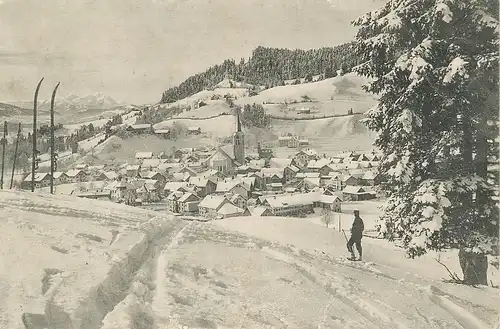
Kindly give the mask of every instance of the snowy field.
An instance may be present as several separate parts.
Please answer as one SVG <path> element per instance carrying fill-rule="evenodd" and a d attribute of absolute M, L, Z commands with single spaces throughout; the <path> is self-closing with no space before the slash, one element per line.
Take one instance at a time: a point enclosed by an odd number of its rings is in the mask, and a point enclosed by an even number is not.
<path fill-rule="evenodd" d="M 21 319 L 37 324 L 27 328 L 44 328 L 43 323 L 50 323 L 52 328 L 316 328 L 492 328 L 497 320 L 498 290 L 490 287 L 476 288 L 444 283 L 441 279 L 448 275 L 430 256 L 410 261 L 395 247 L 370 239 L 363 239 L 365 263 L 345 261 L 345 241 L 341 233 L 315 224 L 308 220 L 273 217 L 244 217 L 222 220 L 211 223 L 185 222 L 153 212 L 102 201 L 83 200 L 67 196 L 52 196 L 26 192 L 2 192 L 0 196 L 2 234 L 0 280 L 2 297 L 0 301 L 0 328 L 23 328 Z"/>

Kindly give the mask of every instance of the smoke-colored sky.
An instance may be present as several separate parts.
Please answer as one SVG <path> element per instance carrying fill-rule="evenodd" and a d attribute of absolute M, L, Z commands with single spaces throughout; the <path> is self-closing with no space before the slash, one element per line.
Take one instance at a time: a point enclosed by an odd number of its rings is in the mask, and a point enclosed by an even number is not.
<path fill-rule="evenodd" d="M 135 103 L 150 103 L 158 101 L 163 90 L 180 82 L 190 75 L 228 58 L 250 57 L 252 49 L 260 45 L 293 48 L 312 48 L 335 45 L 351 40 L 356 32 L 349 22 L 365 12 L 380 6 L 381 0 L 42 0 L 0 0 L 0 101 L 31 99 L 36 82 L 44 75 L 45 79 L 40 98 L 48 99 L 52 85 L 61 80 L 60 95 L 103 92 L 119 100 Z"/>

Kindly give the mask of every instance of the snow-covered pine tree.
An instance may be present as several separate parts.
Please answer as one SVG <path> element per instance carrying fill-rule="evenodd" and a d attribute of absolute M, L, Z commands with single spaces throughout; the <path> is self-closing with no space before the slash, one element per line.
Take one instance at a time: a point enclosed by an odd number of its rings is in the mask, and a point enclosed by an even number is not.
<path fill-rule="evenodd" d="M 387 192 L 388 197 L 380 229 L 390 238 L 401 238 L 410 257 L 420 256 L 430 250 L 458 248 L 465 284 L 487 284 L 487 254 L 498 254 L 498 208 L 493 194 L 497 187 L 497 181 L 488 170 L 488 161 L 498 161 L 498 44 L 498 0 L 390 0 L 379 10 L 366 14 L 353 23 L 360 28 L 357 35 L 357 51 L 365 60 L 354 71 L 373 79 L 365 89 L 380 96 L 378 104 L 366 114 L 367 126 L 378 133 L 375 144 L 383 153 L 379 169 L 382 179 L 381 188 Z"/>

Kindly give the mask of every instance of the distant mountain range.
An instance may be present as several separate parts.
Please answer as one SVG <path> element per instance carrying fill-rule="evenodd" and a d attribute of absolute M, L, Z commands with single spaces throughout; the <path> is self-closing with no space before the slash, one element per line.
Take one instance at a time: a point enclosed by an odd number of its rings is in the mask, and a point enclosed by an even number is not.
<path fill-rule="evenodd" d="M 111 97 L 102 93 L 89 94 L 91 95 L 81 96 L 72 94 L 63 98 L 60 97 L 56 98 L 55 106 L 56 112 L 84 112 L 90 110 L 104 110 L 126 105 L 116 101 Z M 0 106 L 0 111 L 3 110 L 15 111 L 20 108 L 31 109 L 33 106 L 33 101 L 14 101 L 4 105 L 6 106 Z M 40 111 L 46 111 L 50 109 L 50 100 L 40 100 L 38 103 L 38 107 Z"/>

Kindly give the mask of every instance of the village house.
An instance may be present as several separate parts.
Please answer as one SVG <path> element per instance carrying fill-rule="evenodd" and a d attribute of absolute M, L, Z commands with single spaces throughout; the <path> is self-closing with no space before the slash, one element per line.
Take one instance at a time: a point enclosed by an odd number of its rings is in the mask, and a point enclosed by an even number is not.
<path fill-rule="evenodd" d="M 136 189 L 133 185 L 128 183 L 124 181 L 115 181 L 108 187 L 105 189 L 110 189 L 111 195 L 111 199 L 117 202 L 122 203 L 122 202 L 128 205 L 133 205 L 137 197 Z"/>
<path fill-rule="evenodd" d="M 360 185 L 360 180 L 350 175 L 341 175 L 340 178 L 341 189 L 343 189 L 348 186 L 353 186 Z"/>
<path fill-rule="evenodd" d="M 178 191 L 187 192 L 189 191 L 188 184 L 187 182 L 167 182 L 163 189 L 165 197 L 166 196 L 170 195 L 173 192 Z"/>
<path fill-rule="evenodd" d="M 192 187 L 197 194 L 198 195 L 203 198 L 207 195 L 215 193 L 217 187 L 217 183 L 213 181 L 213 180 L 209 178 L 197 177 L 190 177 L 189 181 L 188 182 L 188 186 Z"/>
<path fill-rule="evenodd" d="M 167 196 L 166 201 L 167 209 L 169 212 L 176 213 L 180 213 L 180 207 L 178 201 L 185 193 L 180 191 L 174 191 Z"/>
<path fill-rule="evenodd" d="M 99 200 L 103 200 L 110 201 L 111 199 L 111 192 L 109 191 L 90 191 L 92 192 L 87 192 L 77 193 L 75 194 L 77 197 L 89 199 Z"/>
<path fill-rule="evenodd" d="M 236 180 L 227 180 L 223 181 L 218 181 L 215 193 L 219 195 L 225 195 L 229 194 L 231 195 L 238 194 L 242 196 L 247 200 L 249 196 L 249 192 L 240 181 Z"/>
<path fill-rule="evenodd" d="M 164 163 L 167 161 L 165 159 L 161 159 L 150 158 L 146 159 L 143 159 L 141 165 L 141 170 L 143 170 L 154 171 L 159 169 L 160 164 Z"/>
<path fill-rule="evenodd" d="M 311 191 L 316 189 L 321 186 L 320 182 L 320 178 L 318 177 L 307 177 L 298 183 L 297 188 L 298 190 L 306 192 Z"/>
<path fill-rule="evenodd" d="M 300 139 L 298 141 L 298 146 L 300 147 L 304 147 L 309 146 L 309 140 L 304 138 Z"/>
<path fill-rule="evenodd" d="M 53 174 L 54 180 L 54 184 L 58 185 L 62 184 L 66 184 L 69 180 L 68 176 L 63 172 L 54 172 Z"/>
<path fill-rule="evenodd" d="M 182 214 L 188 214 L 197 213 L 198 211 L 198 206 L 200 202 L 200 197 L 195 194 L 188 192 L 183 195 L 177 200 L 178 207 L 178 211 Z"/>
<path fill-rule="evenodd" d="M 219 195 L 207 195 L 198 205 L 199 210 L 199 214 L 204 217 L 211 218 L 217 218 L 217 211 L 225 204 L 230 202 L 225 196 Z"/>
<path fill-rule="evenodd" d="M 48 187 L 50 184 L 50 174 L 48 173 L 35 173 L 34 182 L 35 188 L 39 188 Z M 32 175 L 30 174 L 23 180 L 22 185 L 22 189 L 31 189 L 32 184 Z"/>
<path fill-rule="evenodd" d="M 284 183 L 284 168 L 262 168 L 261 171 L 261 176 L 263 180 L 263 184 L 266 186 L 272 183 Z"/>
<path fill-rule="evenodd" d="M 375 197 L 375 194 L 371 192 L 366 191 L 362 186 L 346 186 L 342 191 L 343 199 L 346 201 L 360 201 L 372 199 Z"/>
<path fill-rule="evenodd" d="M 126 131 L 136 134 L 152 134 L 153 132 L 153 128 L 151 124 L 135 124 L 133 125 L 129 125 L 126 129 Z"/>
<path fill-rule="evenodd" d="M 337 196 L 333 195 L 328 195 L 322 194 L 319 198 L 319 205 L 321 208 L 330 210 L 334 212 L 338 212 L 338 213 L 342 212 L 341 209 L 342 200 Z"/>
<path fill-rule="evenodd" d="M 285 168 L 291 165 L 292 165 L 292 163 L 293 159 L 289 158 L 272 158 L 270 159 L 269 160 L 269 168 Z"/>
<path fill-rule="evenodd" d="M 140 160 L 148 159 L 152 159 L 153 157 L 153 152 L 137 152 L 135 155 L 135 159 Z"/>
<path fill-rule="evenodd" d="M 237 207 L 229 202 L 222 205 L 217 212 L 217 217 L 220 218 L 228 218 L 242 216 L 249 216 L 250 212 L 246 208 L 244 209 Z"/>
<path fill-rule="evenodd" d="M 262 217 L 265 216 L 273 216 L 273 215 L 270 209 L 265 207 L 256 207 L 252 210 L 251 214 L 254 216 Z"/>
<path fill-rule="evenodd" d="M 127 165 L 125 169 L 127 177 L 138 177 L 141 169 L 141 165 Z"/>
<path fill-rule="evenodd" d="M 292 138 L 292 136 L 282 136 L 278 137 L 278 146 L 281 147 L 287 147 L 289 142 Z"/>
<path fill-rule="evenodd" d="M 238 194 L 234 194 L 229 199 L 232 204 L 242 209 L 246 209 L 247 205 L 247 200 L 242 196 Z"/>
<path fill-rule="evenodd" d="M 210 169 L 197 174 L 199 175 L 196 176 L 208 179 L 210 179 L 214 182 L 217 182 L 226 178 L 226 175 L 225 175 L 219 171 L 218 171 L 214 169 Z"/>
<path fill-rule="evenodd" d="M 156 185 L 160 188 L 164 188 L 163 187 L 166 182 L 166 177 L 162 174 L 159 172 L 153 171 L 150 171 L 146 172 L 141 172 L 139 176 L 143 179 L 152 180 L 156 181 L 158 185 Z"/>
<path fill-rule="evenodd" d="M 197 126 L 192 126 L 188 127 L 188 133 L 194 135 L 202 134 L 201 133 L 201 128 Z"/>
<path fill-rule="evenodd" d="M 154 134 L 160 137 L 165 139 L 169 139 L 170 137 L 170 130 L 168 129 L 155 129 L 154 132 Z"/>
<path fill-rule="evenodd" d="M 299 138 L 296 136 L 290 136 L 292 137 L 288 140 L 287 145 L 288 148 L 298 148 L 299 146 Z"/>
<path fill-rule="evenodd" d="M 66 172 L 66 176 L 69 178 L 67 179 L 73 183 L 74 183 L 87 181 L 88 177 L 87 173 L 82 170 L 76 169 L 72 170 L 70 170 Z"/>
<path fill-rule="evenodd" d="M 313 203 L 311 199 L 308 194 L 295 194 L 293 195 L 277 195 L 266 197 L 262 204 L 265 207 L 269 208 L 272 214 L 276 216 L 280 216 L 301 215 L 309 214 L 314 212 Z"/>
<path fill-rule="evenodd" d="M 362 185 L 370 186 L 374 186 L 378 184 L 378 180 L 379 178 L 377 173 L 373 171 L 368 171 L 364 173 L 365 174 L 361 177 L 361 181 Z"/>

